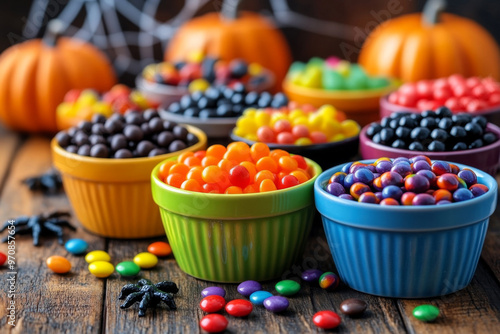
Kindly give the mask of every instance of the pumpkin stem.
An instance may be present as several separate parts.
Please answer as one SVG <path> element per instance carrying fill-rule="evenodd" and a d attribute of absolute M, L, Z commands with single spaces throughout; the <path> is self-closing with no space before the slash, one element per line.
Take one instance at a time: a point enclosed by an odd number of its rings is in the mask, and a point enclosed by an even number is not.
<path fill-rule="evenodd" d="M 425 4 L 423 9 L 423 13 L 422 17 L 424 24 L 434 25 L 440 22 L 440 14 L 445 10 L 446 6 L 446 0 L 428 0 Z"/>
<path fill-rule="evenodd" d="M 238 8 L 241 1 L 242 0 L 222 0 L 221 14 L 223 18 L 229 20 L 233 20 L 237 19 L 238 15 Z"/>
<path fill-rule="evenodd" d="M 59 38 L 64 35 L 65 29 L 65 25 L 63 21 L 59 19 L 53 19 L 48 22 L 47 26 L 46 31 L 43 37 L 43 42 L 47 45 L 53 47 L 55 47 Z"/>

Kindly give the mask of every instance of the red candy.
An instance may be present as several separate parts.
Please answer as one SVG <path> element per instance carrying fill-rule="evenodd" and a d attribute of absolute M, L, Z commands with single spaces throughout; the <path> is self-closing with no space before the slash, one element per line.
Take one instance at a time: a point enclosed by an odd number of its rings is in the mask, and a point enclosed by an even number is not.
<path fill-rule="evenodd" d="M 313 315 L 313 323 L 318 327 L 324 329 L 332 329 L 338 327 L 341 322 L 341 317 L 340 319 L 339 315 L 332 311 L 327 310 L 323 311 L 320 311 Z"/>
<path fill-rule="evenodd" d="M 200 327 L 204 330 L 210 333 L 215 333 L 224 331 L 227 327 L 228 323 L 228 321 L 223 315 L 217 314 L 211 314 L 204 316 L 200 321 Z"/>
<path fill-rule="evenodd" d="M 217 312 L 224 308 L 226 304 L 226 303 L 225 299 L 221 296 L 217 295 L 211 295 L 202 299 L 200 303 L 200 308 L 204 311 L 208 313 L 212 313 Z"/>
<path fill-rule="evenodd" d="M 251 302 L 246 300 L 240 299 L 236 299 L 227 303 L 225 307 L 226 312 L 231 315 L 235 317 L 243 317 L 247 316 L 252 312 L 253 308 L 253 306 Z"/>
<path fill-rule="evenodd" d="M 168 243 L 158 241 L 160 242 L 155 242 L 149 245 L 148 248 L 148 252 L 153 254 L 157 256 L 158 257 L 165 257 L 171 254 L 172 252 L 170 245 Z"/>
<path fill-rule="evenodd" d="M 0 252 L 0 266 L 2 266 L 5 262 L 7 259 L 6 253 L 5 255 L 3 252 Z"/>

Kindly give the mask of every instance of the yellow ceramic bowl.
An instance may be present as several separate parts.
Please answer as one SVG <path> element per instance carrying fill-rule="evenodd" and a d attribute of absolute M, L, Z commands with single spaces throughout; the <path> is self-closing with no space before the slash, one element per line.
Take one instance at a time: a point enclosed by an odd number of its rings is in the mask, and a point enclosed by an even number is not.
<path fill-rule="evenodd" d="M 61 171 L 64 188 L 77 218 L 86 229 L 101 236 L 115 238 L 144 238 L 164 235 L 164 230 L 157 205 L 154 203 L 151 192 L 150 174 L 154 167 L 165 159 L 176 156 L 187 151 L 198 151 L 206 148 L 207 140 L 206 135 L 200 129 L 190 126 L 186 126 L 189 131 L 198 137 L 199 142 L 183 150 L 153 157 L 122 159 L 94 158 L 70 153 L 65 150 L 53 139 L 51 143 L 53 163 L 57 170 Z"/>
<path fill-rule="evenodd" d="M 290 100 L 303 104 L 310 104 L 318 108 L 325 104 L 329 104 L 340 110 L 344 111 L 348 119 L 353 119 L 362 126 L 378 120 L 379 118 L 379 102 L 380 98 L 397 88 L 396 84 L 392 83 L 388 86 L 383 88 L 377 89 L 342 91 L 338 90 L 332 91 L 321 89 L 302 87 L 285 80 L 283 83 L 283 90 Z"/>

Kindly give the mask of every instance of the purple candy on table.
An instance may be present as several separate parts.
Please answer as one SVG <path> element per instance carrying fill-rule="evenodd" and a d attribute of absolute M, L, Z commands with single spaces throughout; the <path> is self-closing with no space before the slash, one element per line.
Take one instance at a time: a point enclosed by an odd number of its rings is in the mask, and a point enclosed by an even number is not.
<path fill-rule="evenodd" d="M 416 155 L 418 156 L 414 156 L 409 159 L 411 163 L 414 163 L 418 161 L 426 161 L 427 163 L 428 159 L 426 156 L 422 155 Z"/>
<path fill-rule="evenodd" d="M 384 198 L 382 192 L 378 191 L 380 192 L 376 192 L 374 193 L 377 198 L 379 202 L 383 200 Z"/>
<path fill-rule="evenodd" d="M 345 190 L 343 185 L 339 183 L 335 182 L 331 182 L 333 183 L 329 183 L 326 188 L 326 191 L 332 195 L 337 196 L 342 195 L 340 194 L 345 194 Z"/>
<path fill-rule="evenodd" d="M 467 187 L 469 187 L 474 184 L 477 183 L 477 177 L 475 173 L 471 170 L 468 169 L 464 169 L 459 172 L 457 176 L 462 179 L 464 180 L 467 185 Z"/>
<path fill-rule="evenodd" d="M 374 178 L 373 172 L 366 168 L 359 168 L 353 173 L 354 177 L 353 178 L 355 182 L 361 182 L 367 184 L 369 184 Z"/>
<path fill-rule="evenodd" d="M 430 187 L 430 183 L 428 179 L 424 176 L 416 174 L 415 175 L 408 177 L 405 182 L 405 190 L 417 193 L 422 193 L 427 191 Z"/>
<path fill-rule="evenodd" d="M 375 168 L 378 173 L 382 173 L 390 171 L 393 166 L 393 163 L 389 161 L 385 160 L 383 160 L 378 163 L 377 164 Z"/>
<path fill-rule="evenodd" d="M 357 170 L 362 169 L 367 169 L 367 166 L 365 164 L 357 163 L 350 166 L 349 171 L 350 174 L 354 174 Z"/>
<path fill-rule="evenodd" d="M 409 162 L 401 161 L 393 164 L 393 166 L 391 169 L 392 172 L 395 172 L 404 177 L 412 173 L 412 171 L 411 166 Z"/>
<path fill-rule="evenodd" d="M 331 182 L 336 182 L 342 184 L 340 185 L 344 185 L 344 181 L 346 174 L 347 173 L 341 172 L 336 172 L 330 179 Z"/>
<path fill-rule="evenodd" d="M 286 310 L 289 306 L 289 302 L 287 298 L 280 296 L 271 296 L 273 297 L 266 298 L 263 303 L 264 307 L 269 311 L 273 312 L 274 313 L 278 313 Z"/>
<path fill-rule="evenodd" d="M 432 195 L 425 193 L 421 193 L 423 194 L 418 194 L 414 197 L 412 201 L 412 205 L 434 205 L 435 203 L 435 199 Z"/>
<path fill-rule="evenodd" d="M 371 165 L 368 165 L 365 167 L 373 173 L 377 172 L 376 171 L 376 170 L 375 166 L 370 164 Z"/>
<path fill-rule="evenodd" d="M 354 200 L 354 197 L 352 195 L 348 194 L 343 194 L 339 196 L 338 197 L 340 198 L 350 200 Z"/>
<path fill-rule="evenodd" d="M 465 188 L 460 188 L 453 192 L 453 198 L 454 202 L 459 202 L 469 200 L 473 198 L 474 197 L 473 193 L 469 190 Z"/>
<path fill-rule="evenodd" d="M 240 294 L 246 297 L 249 297 L 252 293 L 263 289 L 260 283 L 256 281 L 252 280 L 248 280 L 243 282 L 238 285 L 237 290 Z"/>
<path fill-rule="evenodd" d="M 478 197 L 485 194 L 488 191 L 482 188 L 484 187 L 474 185 L 469 188 L 474 197 Z"/>
<path fill-rule="evenodd" d="M 405 157 L 399 157 L 397 158 L 396 158 L 392 161 L 394 165 L 398 163 L 403 162 L 410 164 L 411 163 L 410 159 L 409 159 Z"/>
<path fill-rule="evenodd" d="M 212 286 L 204 289 L 203 289 L 201 293 L 202 297 L 205 297 L 213 295 L 217 295 L 225 298 L 226 292 L 223 288 L 219 287 Z"/>
<path fill-rule="evenodd" d="M 437 176 L 447 173 L 451 173 L 452 172 L 451 167 L 447 162 L 441 161 L 435 161 L 432 165 L 431 167 L 431 171 Z"/>
<path fill-rule="evenodd" d="M 427 161 L 423 160 L 420 160 L 413 163 L 413 172 L 415 173 L 421 170 L 427 170 L 431 171 L 431 167 L 429 163 Z"/>
<path fill-rule="evenodd" d="M 305 271 L 301 274 L 302 281 L 303 280 L 307 282 L 317 282 L 319 278 L 323 273 L 321 270 L 315 269 L 309 269 Z"/>
<path fill-rule="evenodd" d="M 416 175 L 421 175 L 427 178 L 429 181 L 431 185 L 435 184 L 435 183 L 437 179 L 436 175 L 431 171 L 425 170 L 421 170 L 417 172 Z"/>
<path fill-rule="evenodd" d="M 395 185 L 399 186 L 399 185 L 403 184 L 403 178 L 399 173 L 390 171 L 385 173 L 381 175 L 381 184 L 383 188 L 389 185 Z"/>
<path fill-rule="evenodd" d="M 366 203 L 377 204 L 378 202 L 378 200 L 376 196 L 373 192 L 366 192 L 361 194 L 358 200 L 358 202 Z"/>

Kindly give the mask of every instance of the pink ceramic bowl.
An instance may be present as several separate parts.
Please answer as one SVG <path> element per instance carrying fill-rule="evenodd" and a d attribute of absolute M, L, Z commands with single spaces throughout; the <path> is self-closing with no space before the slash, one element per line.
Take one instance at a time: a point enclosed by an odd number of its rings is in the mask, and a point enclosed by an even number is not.
<path fill-rule="evenodd" d="M 391 103 L 388 101 L 388 97 L 387 95 L 380 98 L 380 118 L 391 116 L 390 115 L 395 112 L 404 112 L 419 113 L 423 111 L 416 108 L 412 108 L 406 107 Z M 498 125 L 500 125 L 500 106 L 497 106 L 474 112 L 467 112 L 475 116 L 483 116 L 491 123 Z M 461 112 L 466 112 L 468 111 L 458 111 Z"/>
<path fill-rule="evenodd" d="M 432 160 L 441 160 L 468 165 L 484 171 L 493 176 L 495 175 L 500 165 L 500 128 L 493 124 L 489 123 L 486 129 L 495 134 L 499 140 L 489 145 L 480 148 L 458 151 L 430 152 L 414 151 L 394 148 L 375 143 L 366 135 L 366 131 L 370 125 L 365 126 L 360 133 L 360 153 L 363 159 L 377 159 L 381 157 L 395 158 L 400 157 L 411 157 L 417 155 L 426 155 Z"/>

